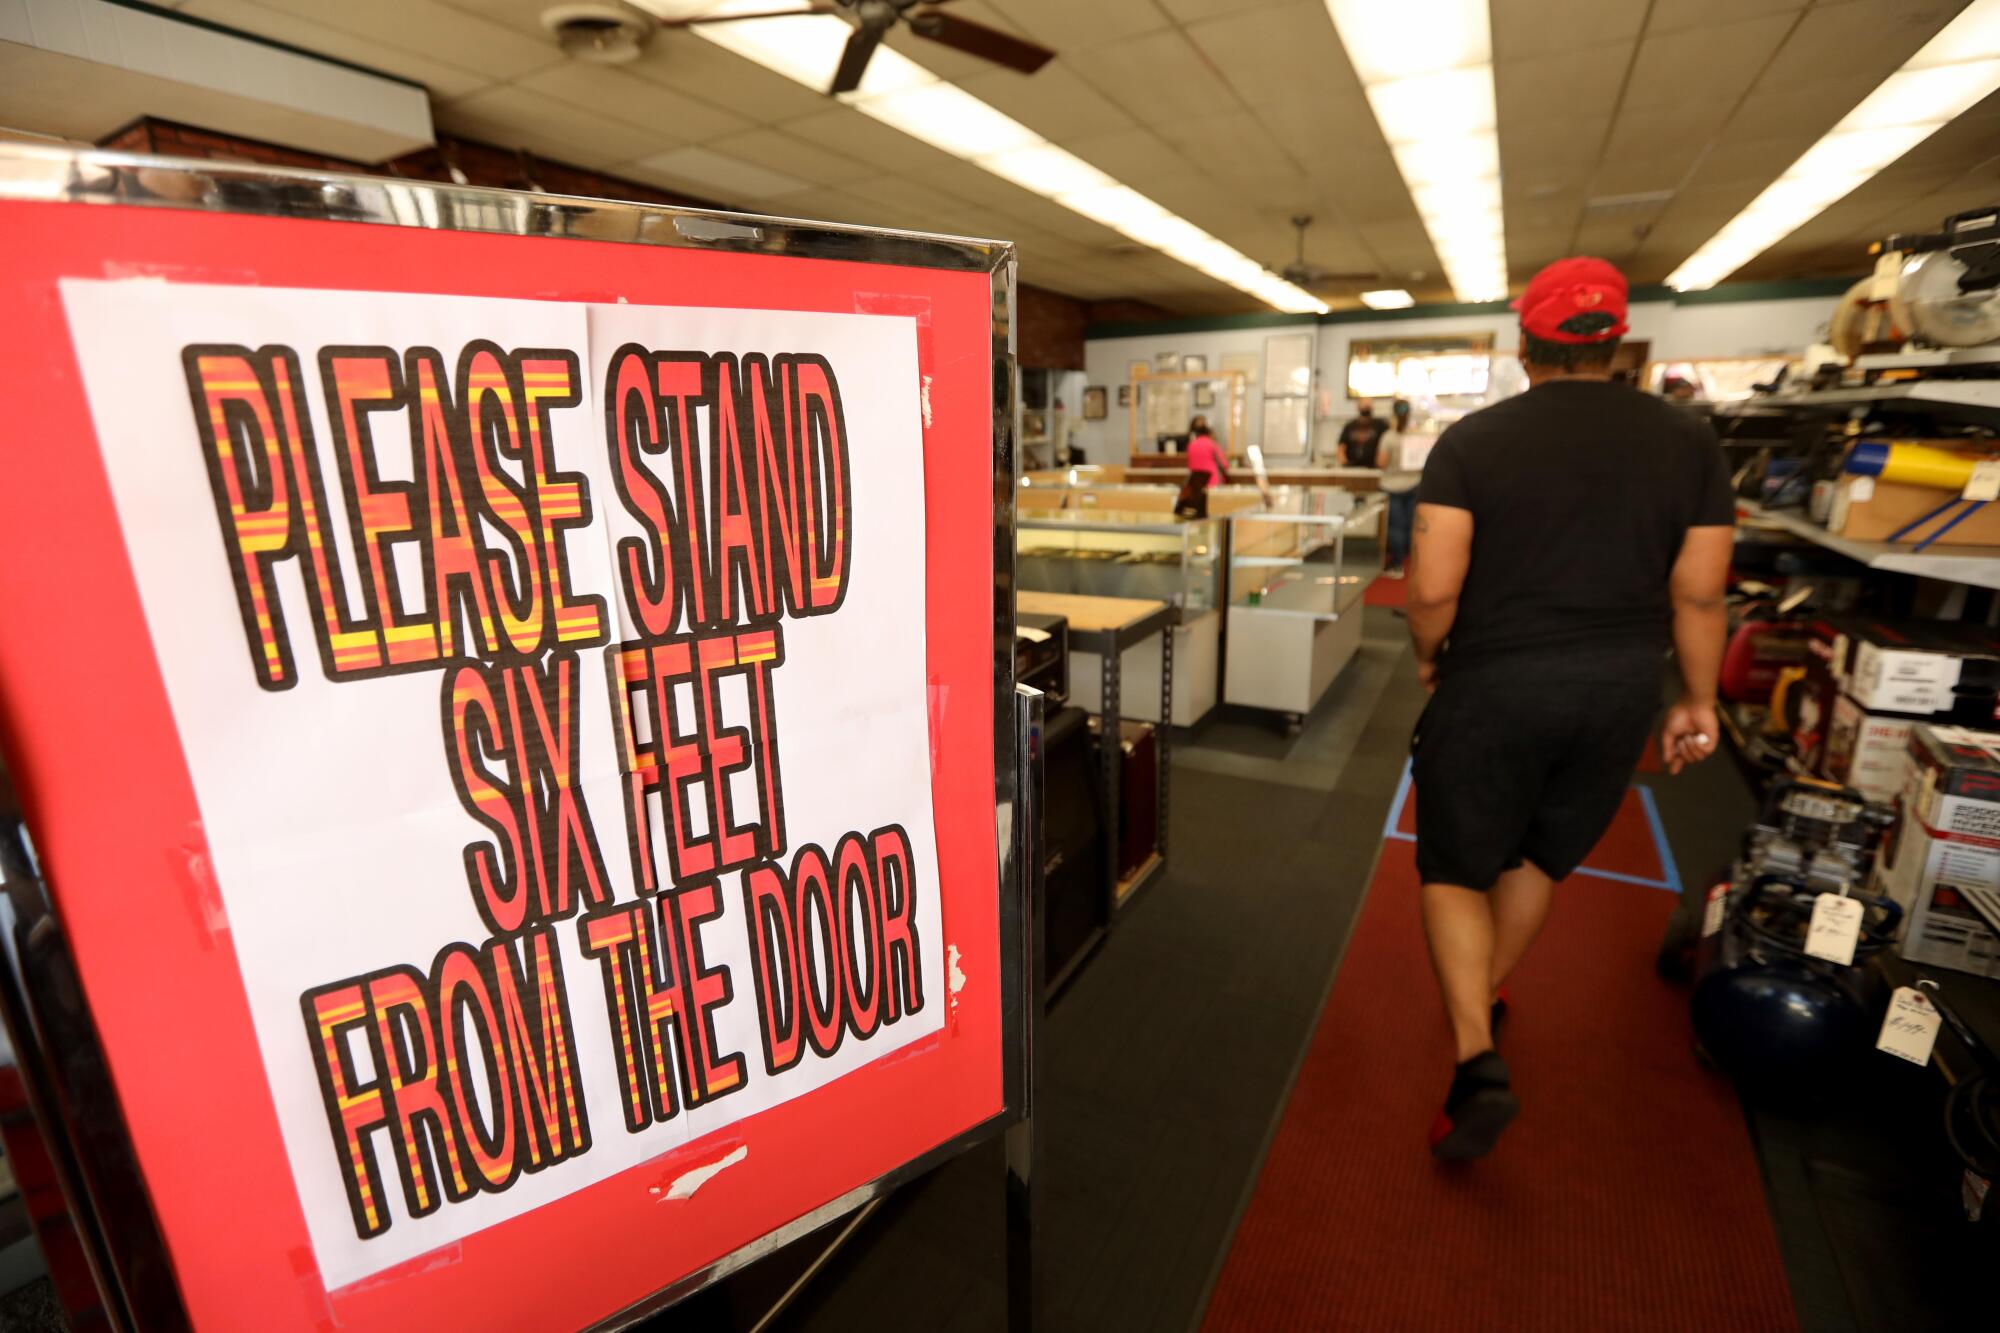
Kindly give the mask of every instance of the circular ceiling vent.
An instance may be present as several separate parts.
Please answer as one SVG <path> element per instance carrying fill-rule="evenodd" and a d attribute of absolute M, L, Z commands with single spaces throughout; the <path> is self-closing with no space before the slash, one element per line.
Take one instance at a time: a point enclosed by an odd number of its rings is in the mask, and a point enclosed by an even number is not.
<path fill-rule="evenodd" d="M 657 22 L 651 15 L 633 5 L 611 0 L 596 0 L 590 3 L 571 3 L 552 6 L 542 13 L 542 24 L 556 36 L 563 52 L 576 59 L 590 63 L 621 64 L 635 60 L 657 29 Z"/>

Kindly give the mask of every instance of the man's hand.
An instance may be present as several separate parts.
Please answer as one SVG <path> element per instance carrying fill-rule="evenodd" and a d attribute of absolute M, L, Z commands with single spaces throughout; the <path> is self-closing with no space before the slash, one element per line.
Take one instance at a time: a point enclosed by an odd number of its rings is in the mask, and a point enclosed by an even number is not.
<path fill-rule="evenodd" d="M 1435 660 L 1428 660 L 1418 659 L 1418 676 L 1419 682 L 1428 693 L 1434 693 L 1438 683 L 1438 666 Z"/>
<path fill-rule="evenodd" d="M 1697 703 L 1683 700 L 1672 707 L 1667 714 L 1661 738 L 1663 760 L 1670 774 L 1679 774 L 1685 765 L 1701 761 L 1714 752 L 1719 729 L 1715 706 L 1711 703 Z"/>

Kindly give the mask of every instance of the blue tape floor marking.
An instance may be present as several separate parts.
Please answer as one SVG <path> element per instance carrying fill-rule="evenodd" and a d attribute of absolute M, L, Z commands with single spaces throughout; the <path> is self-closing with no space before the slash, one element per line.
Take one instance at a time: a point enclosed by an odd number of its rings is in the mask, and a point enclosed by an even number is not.
<path fill-rule="evenodd" d="M 1412 835 L 1398 833 L 1397 828 L 1412 788 L 1412 761 L 1407 760 L 1383 830 L 1383 837 L 1415 841 Z"/>
<path fill-rule="evenodd" d="M 1681 894 L 1684 889 L 1650 789 L 1642 784 L 1633 784 L 1641 800 L 1665 879 L 1657 880 L 1587 867 L 1581 867 L 1574 873 Z M 1396 829 L 1412 788 L 1411 768 L 1407 764 L 1384 827 L 1383 840 L 1416 842 L 1415 836 Z"/>
<path fill-rule="evenodd" d="M 1636 784 L 1649 824 L 1666 882 L 1659 886 L 1679 895 L 1683 893 L 1683 885 L 1650 787 L 1644 784 Z"/>

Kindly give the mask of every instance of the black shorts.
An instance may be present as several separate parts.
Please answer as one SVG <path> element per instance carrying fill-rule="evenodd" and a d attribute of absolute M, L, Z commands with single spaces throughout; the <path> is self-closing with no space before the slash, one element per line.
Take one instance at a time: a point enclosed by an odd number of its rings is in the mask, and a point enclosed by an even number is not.
<path fill-rule="evenodd" d="M 1420 719 L 1412 743 L 1419 869 L 1423 883 L 1445 883 L 1485 891 L 1503 871 L 1529 861 L 1556 880 L 1571 874 L 1611 825 L 1653 729 L 1662 699 L 1660 662 L 1649 658 L 1627 662 L 1622 669 L 1542 660 L 1492 663 L 1445 677 Z"/>

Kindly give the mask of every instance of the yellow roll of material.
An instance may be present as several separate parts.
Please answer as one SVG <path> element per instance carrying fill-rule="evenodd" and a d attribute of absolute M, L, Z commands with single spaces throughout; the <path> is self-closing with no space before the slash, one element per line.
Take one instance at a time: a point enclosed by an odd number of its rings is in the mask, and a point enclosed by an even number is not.
<path fill-rule="evenodd" d="M 1961 492 L 1971 479 L 1975 465 L 1987 460 L 1985 454 L 1939 448 L 1917 443 L 1884 443 L 1870 441 L 1857 444 L 1851 452 L 1845 470 L 1853 473 L 1877 476 L 1883 481 Z"/>

